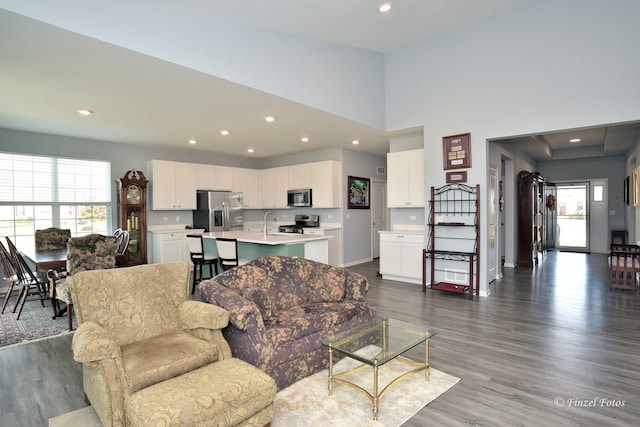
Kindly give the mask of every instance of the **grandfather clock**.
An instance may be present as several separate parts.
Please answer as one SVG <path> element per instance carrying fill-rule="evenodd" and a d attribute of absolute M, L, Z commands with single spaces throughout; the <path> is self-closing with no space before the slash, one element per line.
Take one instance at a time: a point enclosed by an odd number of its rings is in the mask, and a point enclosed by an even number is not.
<path fill-rule="evenodd" d="M 128 249 L 125 254 L 124 265 L 129 266 L 143 264 L 147 263 L 147 242 L 146 236 L 147 232 L 146 215 L 146 191 L 148 181 L 142 172 L 133 169 L 125 173 L 124 177 L 119 179 L 118 188 L 118 219 L 119 227 L 129 231 L 130 237 Z"/>

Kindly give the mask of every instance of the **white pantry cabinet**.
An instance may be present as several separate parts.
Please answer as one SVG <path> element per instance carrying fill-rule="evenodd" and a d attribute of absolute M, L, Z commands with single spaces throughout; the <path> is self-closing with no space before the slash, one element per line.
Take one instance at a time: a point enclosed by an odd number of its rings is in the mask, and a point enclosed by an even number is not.
<path fill-rule="evenodd" d="M 404 208 L 425 207 L 424 160 L 424 149 L 387 153 L 387 199 L 389 208 Z"/>

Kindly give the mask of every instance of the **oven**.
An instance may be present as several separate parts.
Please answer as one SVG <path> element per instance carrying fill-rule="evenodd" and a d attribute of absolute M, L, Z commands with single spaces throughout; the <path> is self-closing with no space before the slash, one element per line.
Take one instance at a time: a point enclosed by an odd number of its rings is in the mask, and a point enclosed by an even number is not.
<path fill-rule="evenodd" d="M 295 224 L 285 225 L 281 225 L 278 230 L 279 232 L 284 233 L 289 233 L 304 234 L 304 228 L 315 228 L 319 227 L 319 215 L 311 214 L 296 214 L 294 218 L 295 220 Z"/>

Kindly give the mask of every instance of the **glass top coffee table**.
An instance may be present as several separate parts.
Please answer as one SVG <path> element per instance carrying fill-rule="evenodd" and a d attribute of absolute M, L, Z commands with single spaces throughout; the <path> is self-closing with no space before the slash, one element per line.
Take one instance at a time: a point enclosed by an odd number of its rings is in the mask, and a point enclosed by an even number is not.
<path fill-rule="evenodd" d="M 329 365 L 328 392 L 330 397 L 333 393 L 333 382 L 340 383 L 350 386 L 369 398 L 373 405 L 373 419 L 377 421 L 379 402 L 385 392 L 400 381 L 417 372 L 425 371 L 425 379 L 429 382 L 429 339 L 438 333 L 429 328 L 419 326 L 386 317 L 380 317 L 375 320 L 323 340 L 322 344 L 328 348 L 329 354 Z M 379 391 L 378 376 L 378 369 L 386 363 L 397 358 L 412 348 L 425 342 L 426 353 L 424 362 L 416 362 L 403 357 L 397 359 L 408 364 L 411 369 L 393 380 Z M 362 387 L 344 378 L 367 367 L 373 367 L 373 392 L 371 393 Z M 333 351 L 363 363 L 355 368 L 337 374 L 333 372 Z M 364 353 L 361 349 L 372 345 L 377 347 L 373 353 L 369 354 Z"/>

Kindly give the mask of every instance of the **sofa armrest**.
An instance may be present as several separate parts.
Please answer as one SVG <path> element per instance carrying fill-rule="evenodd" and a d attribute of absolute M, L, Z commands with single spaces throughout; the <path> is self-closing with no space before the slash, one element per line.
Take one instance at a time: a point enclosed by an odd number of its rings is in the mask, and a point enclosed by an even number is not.
<path fill-rule="evenodd" d="M 345 291 L 345 295 L 344 299 L 351 300 L 364 300 L 368 291 L 369 284 L 365 276 L 355 273 L 349 272 L 346 285 Z"/>
<path fill-rule="evenodd" d="M 121 357 L 120 347 L 117 343 L 113 334 L 94 322 L 87 322 L 78 326 L 72 340 L 72 347 L 74 358 L 77 362 L 84 363 L 96 362 L 106 359 L 113 359 Z"/>
<path fill-rule="evenodd" d="M 199 290 L 203 300 L 219 306 L 228 311 L 229 316 L 229 320 L 236 328 L 246 331 L 250 323 L 254 323 L 264 329 L 264 324 L 261 313 L 256 305 L 236 292 L 213 281 L 209 281 L 200 285 Z"/>
<path fill-rule="evenodd" d="M 179 319 L 183 329 L 188 330 L 201 328 L 214 329 L 221 329 L 227 326 L 229 321 L 229 315 L 226 310 L 218 306 L 196 301 L 184 301 L 178 308 Z"/>

